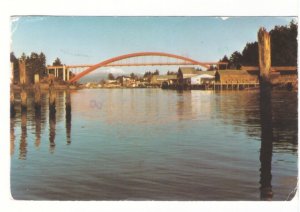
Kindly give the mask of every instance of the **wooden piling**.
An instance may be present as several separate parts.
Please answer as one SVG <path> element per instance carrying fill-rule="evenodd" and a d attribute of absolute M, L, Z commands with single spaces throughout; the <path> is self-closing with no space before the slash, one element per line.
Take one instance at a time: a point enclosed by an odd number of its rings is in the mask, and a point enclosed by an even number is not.
<path fill-rule="evenodd" d="M 19 60 L 19 65 L 20 77 L 21 91 L 20 95 L 21 99 L 21 108 L 22 112 L 23 110 L 27 110 L 27 97 L 26 86 L 27 82 L 26 71 L 26 65 L 24 60 Z"/>
<path fill-rule="evenodd" d="M 20 80 L 20 84 L 23 85 L 27 84 L 26 70 L 26 66 L 25 61 L 21 60 L 19 60 L 19 64 Z"/>
<path fill-rule="evenodd" d="M 260 28 L 258 32 L 258 42 L 259 60 L 260 78 L 260 82 L 262 86 L 270 85 L 270 78 L 271 58 L 271 47 L 270 36 L 268 32 L 267 32 L 265 28 Z"/>

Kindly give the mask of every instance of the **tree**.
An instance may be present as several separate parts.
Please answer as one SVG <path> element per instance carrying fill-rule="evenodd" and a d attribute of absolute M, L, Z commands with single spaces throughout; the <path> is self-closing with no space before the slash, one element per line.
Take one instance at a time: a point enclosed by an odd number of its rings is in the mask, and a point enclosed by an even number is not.
<path fill-rule="evenodd" d="M 227 69 L 228 65 L 230 62 L 227 56 L 228 55 L 224 55 L 224 57 L 220 60 L 218 61 L 221 62 L 225 62 L 228 64 L 223 64 L 219 65 L 219 69 L 222 70 Z"/>
<path fill-rule="evenodd" d="M 57 57 L 53 63 L 52 65 L 55 66 L 62 66 L 62 64 L 61 60 Z"/>
<path fill-rule="evenodd" d="M 40 76 L 43 77 L 47 76 L 46 67 L 46 57 L 44 53 L 42 51 L 39 55 L 38 60 L 38 67 Z"/>
<path fill-rule="evenodd" d="M 154 73 L 152 74 L 155 75 L 159 75 L 159 70 L 156 69 Z"/>
<path fill-rule="evenodd" d="M 275 26 L 275 28 L 270 31 L 271 43 L 271 58 L 272 66 L 297 66 L 297 53 L 298 45 L 297 41 L 298 29 L 298 24 L 293 19 L 288 26 Z M 236 51 L 231 55 L 229 62 L 229 68 L 235 68 L 240 69 L 241 65 L 248 66 L 258 66 L 258 45 L 257 41 L 252 43 L 247 43 L 242 52 L 242 54 Z"/>
<path fill-rule="evenodd" d="M 242 62 L 241 60 L 242 65 L 247 66 L 258 66 L 258 43 L 256 42 L 252 42 L 254 43 L 247 43 L 245 47 L 242 52 Z"/>
<path fill-rule="evenodd" d="M 148 71 L 144 73 L 144 77 L 148 77 L 152 75 L 153 74 L 149 71 Z"/>
<path fill-rule="evenodd" d="M 46 76 L 46 57 L 44 53 L 42 52 L 39 54 L 33 52 L 29 55 L 31 56 L 26 56 L 25 53 L 22 53 L 22 55 L 20 59 L 21 60 L 25 61 L 26 65 L 26 73 L 28 81 L 28 83 L 34 83 L 34 76 L 35 74 L 39 74 L 40 77 L 42 77 Z M 16 67 L 18 68 L 18 64 Z"/>
<path fill-rule="evenodd" d="M 39 74 L 41 66 L 40 67 L 39 60 L 39 55 L 37 53 L 33 52 L 32 51 L 31 55 L 26 57 L 26 71 L 28 79 L 28 82 L 32 84 L 34 83 L 34 76 L 35 74 Z"/>
<path fill-rule="evenodd" d="M 110 80 L 114 80 L 115 78 L 113 74 L 111 73 L 108 74 L 108 79 Z"/>
<path fill-rule="evenodd" d="M 27 57 L 25 53 L 23 52 L 20 59 L 24 61 L 25 61 Z"/>
<path fill-rule="evenodd" d="M 11 52 L 10 55 L 10 61 L 13 65 L 13 76 L 14 82 L 19 82 L 19 78 L 20 74 L 19 71 L 19 65 L 18 60 L 14 54 L 14 52 Z"/>
<path fill-rule="evenodd" d="M 297 43 L 297 34 L 298 24 L 293 21 L 291 21 L 289 25 L 290 26 L 275 26 L 275 28 L 274 29 L 270 31 L 271 41 L 271 54 L 272 66 L 297 66 L 297 48 L 298 50 Z"/>
<path fill-rule="evenodd" d="M 130 76 L 131 79 L 136 79 L 138 77 L 133 73 L 131 73 Z"/>
<path fill-rule="evenodd" d="M 242 60 L 242 56 L 240 52 L 236 51 L 235 52 L 234 51 L 230 57 L 229 61 L 230 61 L 229 65 L 231 69 L 239 69 L 241 68 Z"/>

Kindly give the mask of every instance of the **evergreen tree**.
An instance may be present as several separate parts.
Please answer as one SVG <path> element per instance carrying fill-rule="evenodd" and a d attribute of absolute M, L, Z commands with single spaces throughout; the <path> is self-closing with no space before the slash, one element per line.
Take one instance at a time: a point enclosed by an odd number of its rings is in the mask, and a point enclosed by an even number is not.
<path fill-rule="evenodd" d="M 113 74 L 111 73 L 108 74 L 108 79 L 110 80 L 114 80 L 115 78 Z"/>
<path fill-rule="evenodd" d="M 254 43 L 247 43 L 245 47 L 242 52 L 242 60 L 241 62 L 243 66 L 258 66 L 258 43 L 256 42 L 252 42 Z"/>
<path fill-rule="evenodd" d="M 227 69 L 228 65 L 230 62 L 227 56 L 225 54 L 224 57 L 220 60 L 218 61 L 221 62 L 225 62 L 228 64 L 226 65 L 222 65 L 224 64 L 219 65 L 219 69 L 222 70 Z"/>
<path fill-rule="evenodd" d="M 229 62 L 230 60 L 229 65 L 231 69 L 240 69 L 241 67 L 242 60 L 242 56 L 240 52 L 236 51 L 230 56 Z"/>
<path fill-rule="evenodd" d="M 63 65 L 60 59 L 57 57 L 53 63 L 52 65 L 55 66 L 62 66 Z"/>
<path fill-rule="evenodd" d="M 297 48 L 298 50 L 297 43 L 297 34 L 298 24 L 293 21 L 291 21 L 289 25 L 290 26 L 276 26 L 274 29 L 270 31 L 271 41 L 271 55 L 272 66 L 297 66 Z"/>
<path fill-rule="evenodd" d="M 15 84 L 17 82 L 19 82 L 20 73 L 19 70 L 19 65 L 18 60 L 14 54 L 14 52 L 11 52 L 10 55 L 10 62 L 13 63 L 13 76 Z"/>

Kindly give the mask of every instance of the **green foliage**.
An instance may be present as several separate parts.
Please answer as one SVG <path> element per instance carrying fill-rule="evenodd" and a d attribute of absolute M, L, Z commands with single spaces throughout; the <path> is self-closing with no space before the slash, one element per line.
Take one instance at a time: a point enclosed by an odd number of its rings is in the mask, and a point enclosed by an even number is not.
<path fill-rule="evenodd" d="M 130 76 L 131 79 L 137 79 L 139 77 L 133 73 L 131 73 Z"/>
<path fill-rule="evenodd" d="M 177 75 L 177 72 L 169 71 L 168 70 L 167 75 Z"/>
<path fill-rule="evenodd" d="M 40 52 L 42 53 L 38 54 L 34 52 L 32 52 L 31 55 L 26 57 L 26 71 L 29 83 L 34 83 L 34 76 L 35 74 L 39 74 L 40 77 L 42 77 L 46 76 L 46 58 L 44 54 L 44 53 Z M 22 56 L 23 58 L 23 55 Z"/>
<path fill-rule="evenodd" d="M 10 62 L 13 63 L 13 76 L 15 84 L 17 82 L 19 82 L 19 65 L 18 60 L 14 54 L 14 52 L 11 52 L 10 55 Z"/>
<path fill-rule="evenodd" d="M 62 66 L 63 65 L 60 59 L 58 58 L 57 57 L 53 63 L 53 66 Z"/>
<path fill-rule="evenodd" d="M 242 54 L 240 52 L 236 51 L 230 56 L 229 63 L 230 70 L 231 69 L 240 69 L 242 64 L 241 65 L 242 61 Z"/>
<path fill-rule="evenodd" d="M 243 66 L 258 66 L 258 43 L 256 42 L 252 42 L 254 43 L 247 43 L 245 47 L 242 52 L 242 60 L 241 62 Z"/>
<path fill-rule="evenodd" d="M 271 41 L 271 56 L 272 66 L 297 66 L 297 51 L 298 47 L 297 40 L 297 34 L 298 24 L 293 21 L 292 20 L 288 26 L 275 26 L 275 28 L 270 31 Z M 237 51 L 231 54 L 229 61 L 229 66 L 227 67 L 234 69 L 238 69 L 242 66 L 258 66 L 258 45 L 257 41 L 252 43 L 247 43 L 241 54 Z M 221 61 L 226 61 L 225 55 Z"/>
<path fill-rule="evenodd" d="M 298 31 L 297 33 L 298 24 L 293 21 L 291 22 L 290 22 L 289 26 L 277 26 L 272 30 L 270 31 L 271 39 L 271 54 L 272 66 L 297 66 L 297 48 L 298 50 L 297 43 L 297 37 Z"/>
<path fill-rule="evenodd" d="M 25 61 L 26 59 L 26 54 L 23 52 L 20 58 L 21 60 Z"/>
<path fill-rule="evenodd" d="M 114 80 L 115 78 L 113 74 L 111 73 L 109 73 L 108 76 L 108 80 Z"/>
<path fill-rule="evenodd" d="M 225 54 L 224 57 L 220 60 L 218 61 L 221 62 L 225 62 L 228 64 L 226 65 L 222 65 L 224 64 L 219 65 L 219 69 L 222 70 L 227 69 L 228 66 L 230 62 L 227 56 Z"/>
<path fill-rule="evenodd" d="M 157 70 L 154 72 L 149 71 L 144 73 L 144 77 L 150 78 L 154 75 L 159 75 L 159 70 Z"/>

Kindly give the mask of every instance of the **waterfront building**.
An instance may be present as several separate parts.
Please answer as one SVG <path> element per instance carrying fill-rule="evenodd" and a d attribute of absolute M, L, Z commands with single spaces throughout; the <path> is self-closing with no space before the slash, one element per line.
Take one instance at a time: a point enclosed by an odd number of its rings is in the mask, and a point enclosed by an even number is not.
<path fill-rule="evenodd" d="M 160 86 L 164 83 L 167 83 L 169 85 L 175 83 L 177 80 L 177 75 L 153 75 L 150 82 L 152 85 L 156 85 Z"/>
<path fill-rule="evenodd" d="M 179 87 L 183 88 L 191 85 L 191 78 L 195 76 L 199 75 L 203 72 L 202 71 L 198 71 L 193 67 L 180 67 L 178 70 L 177 77 L 178 81 L 177 82 Z"/>
<path fill-rule="evenodd" d="M 245 70 L 217 70 L 215 76 L 215 81 L 220 83 L 223 84 L 240 84 L 245 83 L 249 84 L 254 83 L 258 83 L 259 79 L 257 74 L 252 74 L 252 73 Z"/>
<path fill-rule="evenodd" d="M 195 76 L 192 76 L 191 79 L 191 85 L 198 85 L 209 84 L 213 82 L 214 82 L 215 78 L 215 75 L 216 71 L 202 71 L 201 73 Z"/>

